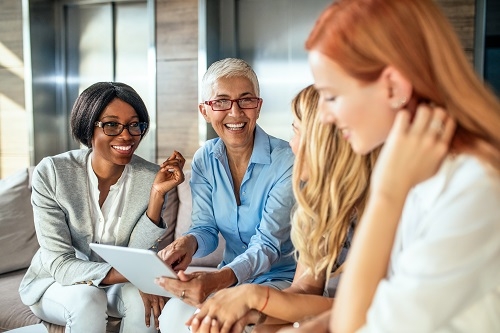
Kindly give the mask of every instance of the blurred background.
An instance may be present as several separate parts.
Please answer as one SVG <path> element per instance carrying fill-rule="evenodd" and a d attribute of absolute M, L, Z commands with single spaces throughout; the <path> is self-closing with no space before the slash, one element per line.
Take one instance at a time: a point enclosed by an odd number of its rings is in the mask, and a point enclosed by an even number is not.
<path fill-rule="evenodd" d="M 198 88 L 201 77 L 211 63 L 224 57 L 238 57 L 250 62 L 259 77 L 264 102 L 259 123 L 268 133 L 286 140 L 291 137 L 290 101 L 299 90 L 312 81 L 303 44 L 320 12 L 329 4 L 331 0 L 83 0 L 0 0 L 0 178 L 4 178 L 22 168 L 36 164 L 44 157 L 79 147 L 70 135 L 69 116 L 73 102 L 82 90 L 97 81 L 122 81 L 134 87 L 147 103 L 151 118 L 150 131 L 141 144 L 138 154 L 151 161 L 162 162 L 175 149 L 183 153 L 189 162 L 197 148 L 207 139 L 216 135 L 199 115 L 197 106 L 199 102 Z M 459 35 L 467 55 L 477 71 L 496 91 L 500 93 L 500 0 L 438 0 Z"/>

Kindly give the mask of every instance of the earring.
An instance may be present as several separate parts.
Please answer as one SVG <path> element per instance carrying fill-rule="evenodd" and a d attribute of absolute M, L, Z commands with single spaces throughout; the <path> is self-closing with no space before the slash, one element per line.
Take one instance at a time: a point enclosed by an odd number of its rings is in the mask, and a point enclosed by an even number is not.
<path fill-rule="evenodd" d="M 397 110 L 402 108 L 407 102 L 406 97 L 402 97 L 404 98 L 394 100 L 391 105 L 392 109 Z"/>

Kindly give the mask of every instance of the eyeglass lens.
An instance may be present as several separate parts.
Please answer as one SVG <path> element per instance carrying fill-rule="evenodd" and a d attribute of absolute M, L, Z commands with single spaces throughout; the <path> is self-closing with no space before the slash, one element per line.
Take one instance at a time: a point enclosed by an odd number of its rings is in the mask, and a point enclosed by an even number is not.
<path fill-rule="evenodd" d="M 136 122 L 125 125 L 119 123 L 113 122 L 107 122 L 103 123 L 101 127 L 103 128 L 105 134 L 111 136 L 115 136 L 121 134 L 125 127 L 129 131 L 130 135 L 134 136 L 138 136 L 143 134 L 147 127 L 147 123 L 141 122 Z"/>
<path fill-rule="evenodd" d="M 242 109 L 252 109 L 257 107 L 259 103 L 260 99 L 258 98 L 241 98 L 243 99 L 239 99 L 233 100 L 225 99 L 209 101 L 211 106 L 214 111 L 222 111 L 231 109 L 233 105 L 233 102 L 237 102 L 238 106 Z"/>

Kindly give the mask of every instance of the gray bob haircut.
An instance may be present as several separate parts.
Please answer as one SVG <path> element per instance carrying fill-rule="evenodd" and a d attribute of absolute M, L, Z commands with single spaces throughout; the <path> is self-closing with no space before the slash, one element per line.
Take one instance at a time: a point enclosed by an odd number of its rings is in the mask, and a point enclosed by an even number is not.
<path fill-rule="evenodd" d="M 211 64 L 204 75 L 202 79 L 201 93 L 204 100 L 208 100 L 212 92 L 213 85 L 219 78 L 238 77 L 245 77 L 252 83 L 257 97 L 260 97 L 260 91 L 258 79 L 256 74 L 250 65 L 242 59 L 234 58 L 224 58 L 226 59 L 219 60 Z"/>

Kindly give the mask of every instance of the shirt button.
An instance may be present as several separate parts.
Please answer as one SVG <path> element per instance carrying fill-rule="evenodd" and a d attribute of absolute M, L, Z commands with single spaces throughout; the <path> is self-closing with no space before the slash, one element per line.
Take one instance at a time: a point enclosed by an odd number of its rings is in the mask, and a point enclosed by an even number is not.
<path fill-rule="evenodd" d="M 247 247 L 244 245 L 241 247 L 244 249 Z"/>

